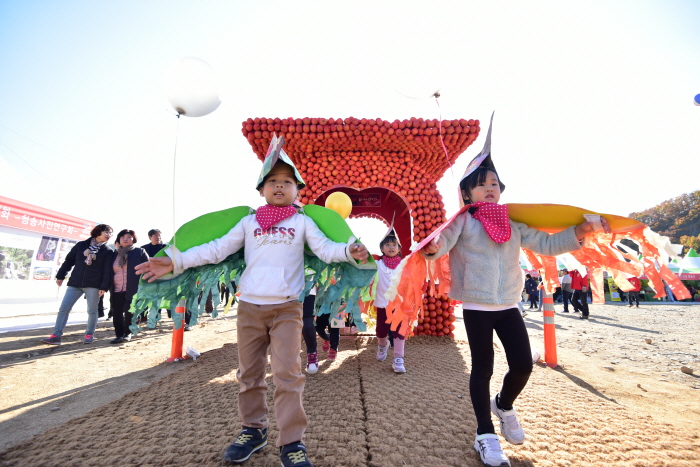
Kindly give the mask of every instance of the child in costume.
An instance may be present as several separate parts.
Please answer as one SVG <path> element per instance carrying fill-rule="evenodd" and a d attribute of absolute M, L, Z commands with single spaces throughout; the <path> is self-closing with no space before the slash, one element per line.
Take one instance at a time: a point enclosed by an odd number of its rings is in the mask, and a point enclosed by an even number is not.
<path fill-rule="evenodd" d="M 397 267 L 401 261 L 401 246 L 392 224 L 389 230 L 380 243 L 380 249 L 383 255 L 377 263 L 377 280 L 376 297 L 374 302 L 377 312 L 376 332 L 378 345 L 377 360 L 382 361 L 386 359 L 389 345 L 388 338 L 390 330 L 390 325 L 387 321 L 386 307 L 388 303 L 385 294 L 391 283 Z M 405 337 L 399 332 L 395 332 L 392 368 L 397 373 L 405 373 L 404 355 Z"/>
<path fill-rule="evenodd" d="M 450 252 L 449 260 L 452 279 L 450 296 L 463 302 L 464 318 L 472 359 L 470 382 L 471 398 L 478 425 L 474 446 L 484 464 L 490 466 L 510 466 L 510 462 L 503 452 L 491 418 L 491 412 L 499 419 L 501 433 L 510 444 L 523 444 L 525 435 L 512 405 L 529 380 L 533 364 L 527 331 L 517 305 L 523 285 L 519 258 L 521 246 L 537 253 L 552 256 L 581 248 L 579 243 L 585 235 L 594 231 L 594 224 L 585 222 L 552 235 L 509 219 L 506 205 L 497 204 L 505 186 L 500 180 L 490 156 L 490 127 L 484 149 L 469 165 L 460 183 L 461 195 L 464 205 L 472 205 L 464 211 L 420 252 L 431 260 Z M 498 335 L 506 355 L 509 368 L 503 379 L 501 390 L 494 397 L 490 397 L 489 387 L 494 365 L 493 330 Z M 607 222 L 603 219 L 603 229 L 610 231 Z"/>
<path fill-rule="evenodd" d="M 167 257 L 153 257 L 138 270 L 149 283 L 172 270 L 176 274 L 195 266 L 218 263 L 243 248 L 246 266 L 237 284 L 240 292 L 237 329 L 239 364 L 237 375 L 240 386 L 238 401 L 239 417 L 243 426 L 238 438 L 225 450 L 224 461 L 241 463 L 267 444 L 268 422 L 266 399 L 267 386 L 265 382 L 268 346 L 271 351 L 271 369 L 276 388 L 274 402 L 279 435 L 277 441 L 283 466 L 311 467 L 303 440 L 307 419 L 302 403 L 304 382 L 299 354 L 302 328 L 302 304 L 298 301 L 304 288 L 304 246 L 308 246 L 313 253 L 326 263 L 367 261 L 367 249 L 360 243 L 336 243 L 327 238 L 310 217 L 299 213 L 293 203 L 304 182 L 290 159 L 281 148 L 283 140 L 274 138 L 269 148 L 256 188 L 268 203 L 253 214 L 244 217 L 223 237 L 181 252 L 172 246 L 165 250 Z"/>

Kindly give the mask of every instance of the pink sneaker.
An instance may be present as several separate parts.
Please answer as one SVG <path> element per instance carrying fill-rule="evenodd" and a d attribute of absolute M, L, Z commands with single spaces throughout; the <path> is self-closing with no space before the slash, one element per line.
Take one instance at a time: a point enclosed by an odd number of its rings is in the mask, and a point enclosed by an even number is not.
<path fill-rule="evenodd" d="M 330 341 L 326 340 L 324 340 L 322 346 L 322 351 L 324 352 L 328 352 L 330 348 Z"/>
<path fill-rule="evenodd" d="M 330 348 L 328 351 L 327 360 L 328 360 L 332 361 L 336 359 L 337 354 L 337 350 Z"/>
<path fill-rule="evenodd" d="M 307 354 L 307 373 L 311 374 L 315 374 L 318 370 L 318 362 L 317 353 L 316 352 Z"/>

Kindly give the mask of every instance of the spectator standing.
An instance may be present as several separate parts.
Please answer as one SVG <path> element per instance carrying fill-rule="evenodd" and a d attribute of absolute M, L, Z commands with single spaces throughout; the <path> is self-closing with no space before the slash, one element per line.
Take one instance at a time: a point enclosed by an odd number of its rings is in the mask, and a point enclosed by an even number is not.
<path fill-rule="evenodd" d="M 563 274 L 560 279 L 562 295 L 564 307 L 563 313 L 569 313 L 568 305 L 572 298 L 573 292 L 571 285 L 572 280 L 567 269 L 561 269 Z"/>
<path fill-rule="evenodd" d="M 530 274 L 526 274 L 526 278 L 524 288 L 525 286 L 525 291 L 528 296 L 528 299 L 530 303 L 529 309 L 534 309 L 537 305 L 537 294 L 538 296 L 537 282 L 532 278 Z"/>
<path fill-rule="evenodd" d="M 51 345 L 61 345 L 61 337 L 73 306 L 82 295 L 86 294 L 88 309 L 88 321 L 83 343 L 88 344 L 94 341 L 94 332 L 97 324 L 99 299 L 110 287 L 111 281 L 110 254 L 111 250 L 106 245 L 112 234 L 112 228 L 105 224 L 99 224 L 92 229 L 90 238 L 76 243 L 68 254 L 56 275 L 56 282 L 60 288 L 69 271 L 73 268 L 64 297 L 59 309 L 54 330 L 52 334 L 40 342 Z"/>
<path fill-rule="evenodd" d="M 641 283 L 638 277 L 631 277 L 627 279 L 634 288 L 626 293 L 628 294 L 629 307 L 633 307 L 633 298 L 636 302 L 636 307 L 639 308 L 639 293 L 641 289 Z"/>
<path fill-rule="evenodd" d="M 543 280 L 543 270 L 539 270 L 539 276 L 537 280 L 538 298 L 538 307 L 537 312 L 541 312 L 543 308 L 544 289 Z"/>
<path fill-rule="evenodd" d="M 148 261 L 149 256 L 143 248 L 134 247 L 134 243 L 138 240 L 134 230 L 124 229 L 117 234 L 117 250 L 112 252 L 111 261 L 113 276 L 112 285 L 110 289 L 110 304 L 116 337 L 109 343 L 116 344 L 131 340 L 131 332 L 129 328 L 132 323 L 132 315 L 129 311 L 133 297 L 138 290 L 139 277 L 134 270 L 137 265 Z"/>
<path fill-rule="evenodd" d="M 162 243 L 161 236 L 161 231 L 158 229 L 151 229 L 148 233 L 149 238 L 150 242 L 141 246 L 141 249 L 145 250 L 149 257 L 153 257 L 161 250 L 166 247 L 166 244 Z M 148 315 L 148 309 L 143 314 L 138 317 L 138 322 L 145 321 Z M 167 314 L 170 319 L 172 314 L 171 309 L 166 309 Z M 162 309 L 158 310 L 162 312 Z"/>
<path fill-rule="evenodd" d="M 581 312 L 581 316 L 580 319 L 589 319 L 589 310 L 587 296 L 589 285 L 589 278 L 587 273 L 584 277 L 576 270 L 571 271 L 572 288 L 574 291 L 571 302 L 575 312 Z"/>
<path fill-rule="evenodd" d="M 149 238 L 150 242 L 139 247 L 145 250 L 149 257 L 153 257 L 161 250 L 167 245 L 161 242 L 161 231 L 158 229 L 151 229 L 148 233 Z"/>

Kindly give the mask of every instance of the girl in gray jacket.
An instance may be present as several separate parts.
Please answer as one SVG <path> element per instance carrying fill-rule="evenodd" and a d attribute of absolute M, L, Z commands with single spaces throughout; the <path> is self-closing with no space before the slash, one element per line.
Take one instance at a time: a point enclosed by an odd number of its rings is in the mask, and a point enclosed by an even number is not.
<path fill-rule="evenodd" d="M 529 379 L 533 364 L 527 331 L 517 305 L 521 298 L 523 280 L 519 260 L 521 246 L 542 255 L 553 256 L 580 248 L 579 240 L 594 230 L 593 223 L 587 222 L 552 235 L 508 219 L 507 206 L 497 204 L 505 186 L 501 183 L 490 157 L 490 128 L 486 147 L 470 164 L 460 184 L 461 193 L 464 203 L 471 206 L 454 220 L 434 241 L 423 248 L 422 253 L 430 259 L 435 259 L 449 252 L 452 282 L 450 296 L 463 302 L 464 319 L 472 358 L 470 385 L 471 398 L 478 424 L 474 446 L 486 466 L 511 466 L 502 449 L 489 413 L 496 415 L 500 422 L 501 433 L 510 444 L 522 444 L 526 436 L 518 420 L 513 404 Z M 504 349 L 509 367 L 504 377 L 500 392 L 491 398 L 489 388 L 494 363 L 493 334 L 495 330 Z M 609 232 L 608 224 L 601 218 L 603 228 Z"/>

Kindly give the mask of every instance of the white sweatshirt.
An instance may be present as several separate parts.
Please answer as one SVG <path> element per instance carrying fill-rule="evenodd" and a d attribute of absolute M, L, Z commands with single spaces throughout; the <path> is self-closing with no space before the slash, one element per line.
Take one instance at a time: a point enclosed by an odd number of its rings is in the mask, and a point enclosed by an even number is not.
<path fill-rule="evenodd" d="M 378 308 L 385 308 L 388 304 L 388 300 L 384 297 L 391 283 L 394 275 L 397 269 L 390 269 L 381 259 L 376 262 L 378 271 L 378 279 L 376 295 L 377 295 L 374 302 L 374 306 Z"/>
<path fill-rule="evenodd" d="M 240 299 L 253 304 L 277 304 L 299 299 L 304 287 L 304 245 L 307 244 L 313 253 L 326 263 L 339 262 L 356 262 L 350 254 L 348 243 L 335 243 L 327 238 L 310 217 L 300 214 L 296 214 L 279 222 L 263 232 L 254 215 L 246 216 L 224 236 L 209 243 L 191 248 L 181 253 L 170 247 L 165 251 L 173 261 L 174 273 L 179 274 L 185 269 L 202 265 L 218 263 L 243 247 L 246 267 L 237 286 L 241 294 Z"/>

